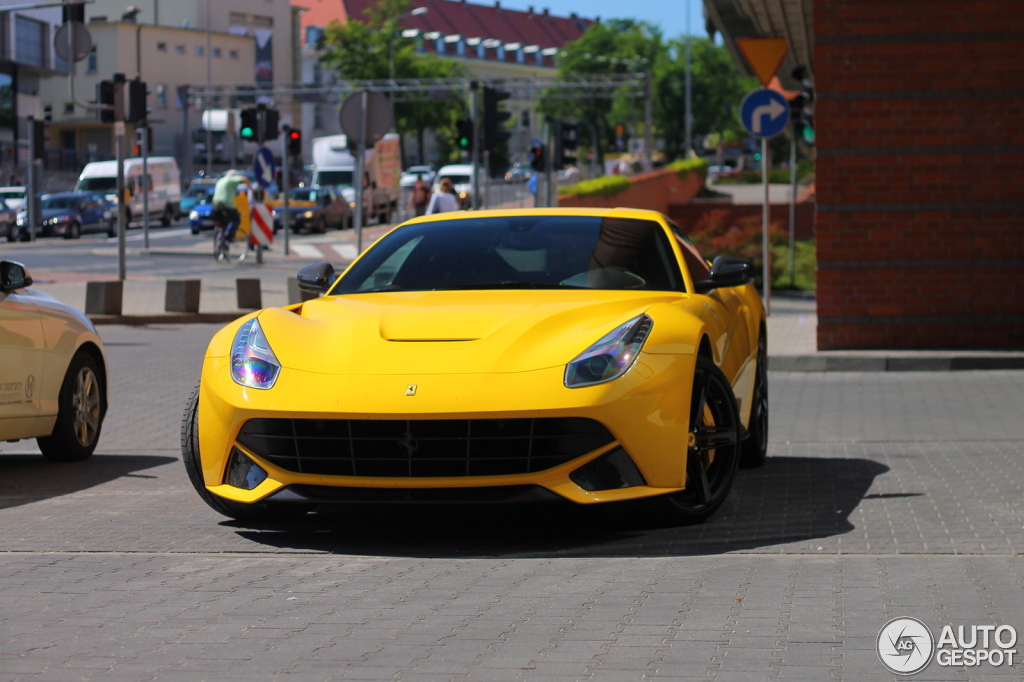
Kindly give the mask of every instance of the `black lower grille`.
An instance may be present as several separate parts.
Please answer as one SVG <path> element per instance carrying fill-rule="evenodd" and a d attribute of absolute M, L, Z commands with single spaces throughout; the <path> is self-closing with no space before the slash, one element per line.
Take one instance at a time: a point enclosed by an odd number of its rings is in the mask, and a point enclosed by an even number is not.
<path fill-rule="evenodd" d="M 569 461 L 614 441 L 609 431 L 597 421 L 583 418 L 549 418 L 450 420 L 356 420 L 259 418 L 246 421 L 239 432 L 238 442 L 255 454 L 288 471 L 321 475 L 393 477 L 450 477 L 524 474 L 545 470 Z"/>

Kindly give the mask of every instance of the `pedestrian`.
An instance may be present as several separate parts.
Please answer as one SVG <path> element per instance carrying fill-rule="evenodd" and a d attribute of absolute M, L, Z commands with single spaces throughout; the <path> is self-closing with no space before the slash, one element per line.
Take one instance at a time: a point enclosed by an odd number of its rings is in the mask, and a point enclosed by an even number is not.
<path fill-rule="evenodd" d="M 413 211 L 416 217 L 423 216 L 431 199 L 431 194 L 430 189 L 424 181 L 422 176 L 418 176 L 410 198 L 409 209 Z"/>
<path fill-rule="evenodd" d="M 250 190 L 252 186 L 247 178 L 236 171 L 232 170 L 217 180 L 212 200 L 214 213 L 222 215 L 228 222 L 226 232 L 226 237 L 228 241 L 232 240 L 240 222 L 240 215 L 237 209 L 236 196 L 239 185 L 244 183 Z"/>
<path fill-rule="evenodd" d="M 441 191 L 433 194 L 426 209 L 425 214 L 428 215 L 445 212 L 458 211 L 459 207 L 452 183 L 449 178 L 445 178 L 441 181 L 440 188 Z"/>

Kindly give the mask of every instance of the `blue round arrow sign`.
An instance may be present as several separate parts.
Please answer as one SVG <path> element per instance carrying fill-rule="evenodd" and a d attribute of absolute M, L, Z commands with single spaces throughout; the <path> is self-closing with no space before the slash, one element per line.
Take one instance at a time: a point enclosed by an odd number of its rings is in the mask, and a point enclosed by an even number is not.
<path fill-rule="evenodd" d="M 266 189 L 274 182 L 275 170 L 274 158 L 272 153 L 267 147 L 261 147 L 254 156 L 253 161 L 253 170 L 257 184 L 262 188 Z"/>
<path fill-rule="evenodd" d="M 774 90 L 765 88 L 752 91 L 745 96 L 740 105 L 740 111 L 741 121 L 745 129 L 753 136 L 757 138 L 772 138 L 784 130 L 789 121 L 789 104 L 783 95 Z"/>

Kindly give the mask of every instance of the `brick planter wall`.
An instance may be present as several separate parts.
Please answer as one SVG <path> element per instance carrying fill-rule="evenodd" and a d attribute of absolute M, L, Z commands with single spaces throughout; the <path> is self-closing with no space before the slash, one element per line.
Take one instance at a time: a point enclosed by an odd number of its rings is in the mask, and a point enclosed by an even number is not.
<path fill-rule="evenodd" d="M 631 185 L 626 190 L 609 197 L 594 195 L 581 197 L 577 195 L 562 195 L 558 197 L 558 207 L 590 207 L 607 208 L 624 207 L 653 210 L 668 214 L 670 205 L 674 202 L 683 202 L 695 197 L 703 185 L 703 180 L 700 174 L 691 171 L 684 181 L 675 171 L 663 169 L 630 177 Z"/>
<path fill-rule="evenodd" d="M 823 349 L 894 348 L 1024 348 L 1024 88 L 1024 21 L 1020 0 L 991 0 L 980 4 L 957 0 L 814 0 L 817 161 L 816 166 L 818 348 Z"/>

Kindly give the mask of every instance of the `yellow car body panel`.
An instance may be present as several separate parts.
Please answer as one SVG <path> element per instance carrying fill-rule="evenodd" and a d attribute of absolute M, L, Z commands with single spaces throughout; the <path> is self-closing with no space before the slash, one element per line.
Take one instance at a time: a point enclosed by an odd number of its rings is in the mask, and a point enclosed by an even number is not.
<path fill-rule="evenodd" d="M 751 285 L 702 293 L 596 289 L 403 291 L 326 296 L 283 308 L 270 308 L 241 318 L 218 332 L 209 345 L 202 372 L 198 408 L 198 432 L 202 474 L 209 492 L 235 502 L 257 502 L 292 484 L 354 488 L 449 488 L 535 484 L 577 503 L 593 503 L 644 497 L 680 490 L 686 483 L 686 451 L 692 379 L 703 342 L 732 386 L 743 426 L 749 425 L 758 341 L 766 317 L 760 297 Z M 424 420 L 578 417 L 596 420 L 610 432 L 615 441 L 552 468 L 528 474 L 484 476 L 404 477 L 324 476 L 285 470 L 237 442 L 240 429 L 248 419 L 268 417 L 287 419 Z M 612 329 L 645 313 L 654 324 L 634 365 L 620 378 L 593 386 L 567 388 L 564 383 L 566 365 Z M 245 388 L 232 379 L 229 357 L 237 330 L 255 315 L 282 369 L 271 390 Z M 569 473 L 622 444 L 647 484 L 613 490 L 587 491 L 572 481 Z M 671 235 L 670 226 L 659 213 L 627 209 L 538 209 L 447 214 L 414 219 L 405 225 L 441 220 L 544 214 L 606 216 L 656 221 Z M 268 478 L 250 491 L 225 484 L 231 449 L 238 448 L 267 472 Z M 670 238 L 688 292 L 695 291 L 677 238 Z"/>

